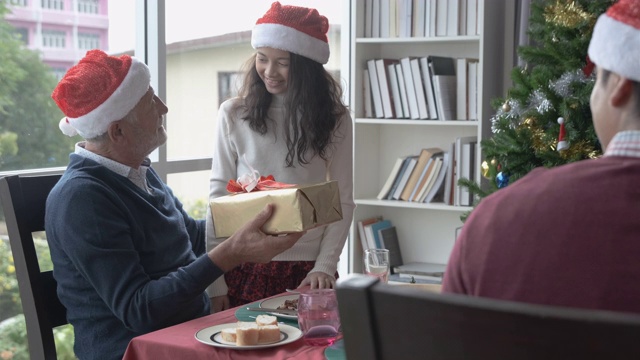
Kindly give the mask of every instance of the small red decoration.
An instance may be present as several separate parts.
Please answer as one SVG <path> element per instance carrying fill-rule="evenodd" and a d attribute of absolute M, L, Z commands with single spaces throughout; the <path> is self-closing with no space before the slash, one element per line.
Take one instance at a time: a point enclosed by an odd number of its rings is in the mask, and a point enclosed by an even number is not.
<path fill-rule="evenodd" d="M 595 65 L 590 59 L 588 55 L 586 57 L 586 64 L 582 69 L 583 72 L 586 77 L 589 77 L 592 73 L 595 67 Z"/>
<path fill-rule="evenodd" d="M 241 185 L 238 181 L 234 180 L 229 180 L 226 188 L 228 192 L 233 193 L 241 193 L 246 192 L 271 190 L 288 188 L 296 186 L 296 184 L 291 184 L 276 182 L 272 174 L 267 176 L 260 176 L 257 185 L 252 189 L 248 191 L 246 190 L 246 186 Z"/>

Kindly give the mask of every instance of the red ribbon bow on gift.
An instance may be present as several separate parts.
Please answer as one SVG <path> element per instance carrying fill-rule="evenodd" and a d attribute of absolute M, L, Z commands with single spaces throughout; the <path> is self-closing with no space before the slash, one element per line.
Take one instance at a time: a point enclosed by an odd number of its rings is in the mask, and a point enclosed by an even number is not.
<path fill-rule="evenodd" d="M 279 189 L 288 188 L 296 186 L 295 184 L 291 184 L 276 182 L 272 174 L 267 176 L 260 176 L 257 183 L 254 188 L 247 190 L 248 186 L 240 184 L 237 180 L 229 180 L 226 188 L 228 192 L 233 193 L 238 193 L 256 191 L 261 191 Z"/>

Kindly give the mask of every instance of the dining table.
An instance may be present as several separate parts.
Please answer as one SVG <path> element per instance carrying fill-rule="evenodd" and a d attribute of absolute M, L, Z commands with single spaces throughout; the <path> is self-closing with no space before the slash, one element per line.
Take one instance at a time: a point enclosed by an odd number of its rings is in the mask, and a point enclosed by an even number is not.
<path fill-rule="evenodd" d="M 319 346 L 307 345 L 301 337 L 289 343 L 276 344 L 271 347 L 262 348 L 240 347 L 222 347 L 202 342 L 195 337 L 197 332 L 216 326 L 227 324 L 231 326 L 239 321 L 254 321 L 257 315 L 270 313 L 259 311 L 249 311 L 246 307 L 259 307 L 262 302 L 279 298 L 291 297 L 291 293 L 283 293 L 263 300 L 218 312 L 136 337 L 131 340 L 124 355 L 123 360 L 166 359 L 185 359 L 196 360 L 231 359 L 236 360 L 261 358 L 274 359 L 346 360 L 342 339 L 329 346 Z M 282 324 L 298 328 L 297 320 L 292 316 L 282 318 L 278 316 L 278 321 Z"/>

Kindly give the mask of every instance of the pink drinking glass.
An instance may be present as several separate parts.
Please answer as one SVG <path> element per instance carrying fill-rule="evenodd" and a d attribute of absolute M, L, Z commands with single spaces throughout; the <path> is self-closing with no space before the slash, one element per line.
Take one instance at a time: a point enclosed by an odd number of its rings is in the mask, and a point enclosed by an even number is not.
<path fill-rule="evenodd" d="M 331 289 L 315 289 L 302 292 L 300 295 L 298 305 L 298 321 L 299 327 L 303 334 L 304 342 L 309 345 L 330 345 L 342 338 L 342 331 L 340 322 L 338 305 L 335 290 Z"/>

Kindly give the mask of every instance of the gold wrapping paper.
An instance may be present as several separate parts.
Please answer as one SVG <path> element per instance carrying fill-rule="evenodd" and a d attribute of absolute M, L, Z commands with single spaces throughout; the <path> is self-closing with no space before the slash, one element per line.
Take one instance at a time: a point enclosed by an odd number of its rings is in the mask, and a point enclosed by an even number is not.
<path fill-rule="evenodd" d="M 216 237 L 228 237 L 250 220 L 262 210 L 266 204 L 271 203 L 275 205 L 273 214 L 265 224 L 262 229 L 265 233 L 274 234 L 297 232 L 328 224 L 342 219 L 342 211 L 337 180 L 318 184 L 297 186 L 292 188 L 233 194 L 210 200 L 210 204 Z"/>

